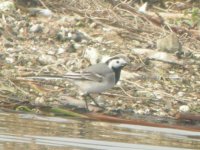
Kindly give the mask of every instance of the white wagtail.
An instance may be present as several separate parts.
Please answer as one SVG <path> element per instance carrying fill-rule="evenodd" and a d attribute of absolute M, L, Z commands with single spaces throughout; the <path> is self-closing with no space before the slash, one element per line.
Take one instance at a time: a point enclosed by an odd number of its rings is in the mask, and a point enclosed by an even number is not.
<path fill-rule="evenodd" d="M 62 76 L 43 76 L 27 77 L 30 79 L 42 79 L 40 78 L 47 79 L 65 79 L 72 82 L 73 83 L 78 86 L 78 87 L 81 91 L 83 96 L 89 96 L 94 102 L 97 106 L 99 106 L 97 102 L 90 96 L 90 94 L 95 93 L 100 93 L 105 91 L 115 86 L 115 84 L 119 81 L 120 77 L 121 69 L 129 63 L 129 59 L 126 56 L 122 55 L 116 55 L 116 56 L 109 58 L 106 62 L 93 65 L 80 71 L 71 73 L 67 73 Z M 86 107 L 88 108 L 87 100 L 85 100 L 86 102 Z"/>

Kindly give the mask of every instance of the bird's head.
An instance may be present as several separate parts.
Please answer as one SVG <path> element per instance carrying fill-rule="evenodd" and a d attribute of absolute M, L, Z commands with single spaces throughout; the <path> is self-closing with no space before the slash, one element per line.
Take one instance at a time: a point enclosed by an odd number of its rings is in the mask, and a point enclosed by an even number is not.
<path fill-rule="evenodd" d="M 130 62 L 130 60 L 128 59 L 129 58 L 123 55 L 117 55 L 115 56 L 114 56 L 107 60 L 106 63 L 110 69 L 118 70 L 119 69 L 120 70 Z"/>
<path fill-rule="evenodd" d="M 117 83 L 119 81 L 120 77 L 121 69 L 125 66 L 130 63 L 130 61 L 128 57 L 124 55 L 120 54 L 115 56 L 114 56 L 110 58 L 106 61 L 106 65 L 107 64 L 109 68 L 113 70 L 115 74 L 115 83 Z"/>

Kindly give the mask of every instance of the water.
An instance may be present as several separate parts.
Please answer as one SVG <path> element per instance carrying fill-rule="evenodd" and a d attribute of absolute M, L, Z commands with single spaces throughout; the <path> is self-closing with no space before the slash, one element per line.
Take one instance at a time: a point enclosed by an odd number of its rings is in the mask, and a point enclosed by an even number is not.
<path fill-rule="evenodd" d="M 200 149 L 200 132 L 194 132 L 181 130 L 161 128 L 150 127 L 135 125 L 122 124 L 93 121 L 78 119 L 69 118 L 63 117 L 52 117 L 42 116 L 30 114 L 20 114 L 8 113 L 0 112 L 0 150 L 41 150 L 58 150 L 75 149 L 73 150 L 81 149 L 86 150 L 90 149 L 94 149 L 123 150 L 156 150 L 160 149 L 165 150 L 171 150 Z"/>

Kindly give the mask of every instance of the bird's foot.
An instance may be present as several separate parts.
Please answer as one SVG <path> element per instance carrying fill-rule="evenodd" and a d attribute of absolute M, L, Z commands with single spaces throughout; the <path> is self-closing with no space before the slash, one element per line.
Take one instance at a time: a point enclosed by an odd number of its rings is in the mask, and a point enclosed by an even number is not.
<path fill-rule="evenodd" d="M 98 102 L 90 95 L 89 94 L 85 95 L 87 97 L 84 98 L 86 107 L 87 110 L 90 111 L 88 105 L 87 98 L 89 98 L 94 102 L 97 107 L 101 108 L 101 110 L 105 110 L 106 109 L 102 106 L 98 104 Z"/>

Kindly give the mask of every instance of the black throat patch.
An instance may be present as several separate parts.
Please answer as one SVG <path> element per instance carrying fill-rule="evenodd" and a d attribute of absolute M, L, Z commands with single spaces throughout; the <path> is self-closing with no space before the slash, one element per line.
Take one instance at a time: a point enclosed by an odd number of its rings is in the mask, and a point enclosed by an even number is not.
<path fill-rule="evenodd" d="M 121 69 L 125 66 L 123 66 L 116 68 L 112 67 L 113 72 L 114 70 L 115 76 L 115 84 L 119 81 L 121 72 Z M 110 61 L 115 60 L 113 59 L 118 59 L 121 57 L 113 57 L 104 63 L 108 64 L 106 65 L 109 65 Z"/>
<path fill-rule="evenodd" d="M 122 67 L 118 68 L 116 68 L 112 67 L 113 72 L 114 70 L 115 76 L 115 84 L 119 81 Z"/>

